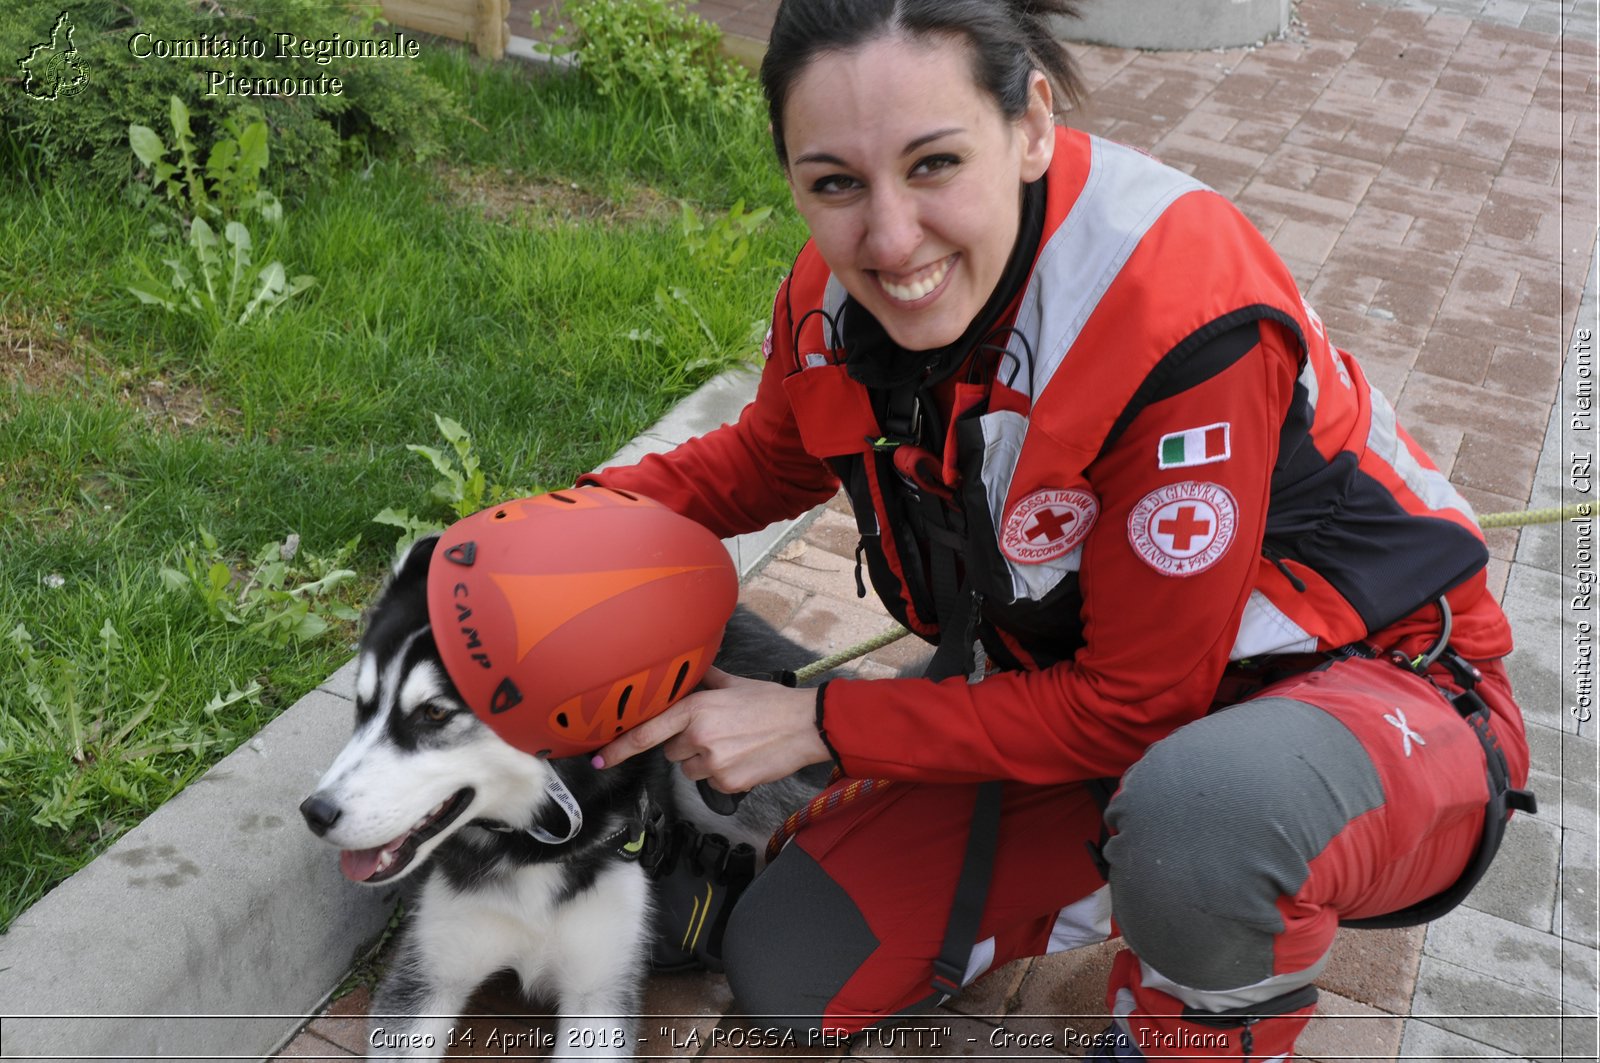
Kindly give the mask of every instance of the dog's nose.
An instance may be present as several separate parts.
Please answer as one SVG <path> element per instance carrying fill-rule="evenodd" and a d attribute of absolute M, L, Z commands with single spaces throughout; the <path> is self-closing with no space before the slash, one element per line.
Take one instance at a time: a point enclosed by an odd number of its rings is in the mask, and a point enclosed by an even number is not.
<path fill-rule="evenodd" d="M 318 792 L 307 798 L 299 807 L 300 811 L 308 826 L 316 835 L 322 836 L 333 827 L 340 817 L 341 811 L 339 807 Z"/>

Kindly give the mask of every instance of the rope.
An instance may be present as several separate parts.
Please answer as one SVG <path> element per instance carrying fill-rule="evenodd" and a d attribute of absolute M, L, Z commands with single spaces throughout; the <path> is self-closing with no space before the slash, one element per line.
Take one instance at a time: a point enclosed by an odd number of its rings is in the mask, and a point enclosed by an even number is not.
<path fill-rule="evenodd" d="M 837 768 L 829 786 L 804 806 L 788 816 L 769 841 L 766 850 L 766 858 L 768 862 L 775 858 L 787 842 L 806 823 L 822 817 L 859 798 L 892 785 L 890 780 L 876 778 L 856 779 L 844 779 Z"/>
<path fill-rule="evenodd" d="M 1591 518 L 1594 514 L 1595 502 L 1583 502 L 1533 510 L 1505 512 L 1482 515 L 1477 522 L 1485 529 L 1552 523 L 1575 518 Z"/>
<path fill-rule="evenodd" d="M 904 626 L 895 626 L 861 643 L 821 659 L 796 671 L 795 676 L 797 684 L 803 684 L 816 676 L 892 643 L 910 633 Z"/>

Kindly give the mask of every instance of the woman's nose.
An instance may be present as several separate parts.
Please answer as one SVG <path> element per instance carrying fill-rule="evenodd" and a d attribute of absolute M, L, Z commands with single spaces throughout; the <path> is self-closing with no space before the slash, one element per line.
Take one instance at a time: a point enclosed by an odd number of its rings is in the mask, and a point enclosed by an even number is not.
<path fill-rule="evenodd" d="M 898 189 L 875 189 L 871 196 L 866 223 L 865 242 L 872 269 L 892 269 L 908 262 L 921 242 L 922 232 L 916 204 L 913 197 Z"/>

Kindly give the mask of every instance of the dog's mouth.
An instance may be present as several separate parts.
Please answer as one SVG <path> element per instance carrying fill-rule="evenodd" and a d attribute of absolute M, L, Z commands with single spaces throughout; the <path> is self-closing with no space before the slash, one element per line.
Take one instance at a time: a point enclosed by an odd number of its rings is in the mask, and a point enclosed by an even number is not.
<path fill-rule="evenodd" d="M 341 850 L 340 869 L 347 878 L 358 883 L 375 884 L 398 876 L 410 865 L 421 845 L 448 827 L 467 808 L 476 793 L 472 788 L 463 788 L 437 805 L 403 834 L 380 846 L 361 850 Z"/>

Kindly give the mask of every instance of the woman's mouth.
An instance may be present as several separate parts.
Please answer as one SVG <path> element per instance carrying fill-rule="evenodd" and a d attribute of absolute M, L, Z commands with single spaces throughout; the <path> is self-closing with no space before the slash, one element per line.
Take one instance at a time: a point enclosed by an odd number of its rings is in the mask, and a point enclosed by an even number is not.
<path fill-rule="evenodd" d="M 954 254 L 914 271 L 906 273 L 891 274 L 875 270 L 874 275 L 883 291 L 892 299 L 901 303 L 912 303 L 924 299 L 937 290 L 946 280 L 952 267 L 959 256 Z"/>

